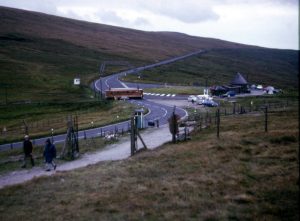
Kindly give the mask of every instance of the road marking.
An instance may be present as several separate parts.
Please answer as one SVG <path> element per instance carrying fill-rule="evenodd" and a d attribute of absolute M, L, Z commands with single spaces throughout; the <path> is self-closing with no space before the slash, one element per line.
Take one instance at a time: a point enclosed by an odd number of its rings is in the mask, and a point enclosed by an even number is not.
<path fill-rule="evenodd" d="M 122 85 L 123 87 L 128 88 L 129 88 L 127 85 L 119 80 L 118 80 Z"/>
<path fill-rule="evenodd" d="M 167 110 L 165 108 L 161 108 L 161 110 L 165 111 L 164 116 L 163 114 L 162 118 L 166 116 L 167 114 Z"/>
<path fill-rule="evenodd" d="M 105 80 L 105 85 L 106 83 L 107 88 L 111 88 L 110 87 L 107 82 L 110 78 L 109 78 Z"/>

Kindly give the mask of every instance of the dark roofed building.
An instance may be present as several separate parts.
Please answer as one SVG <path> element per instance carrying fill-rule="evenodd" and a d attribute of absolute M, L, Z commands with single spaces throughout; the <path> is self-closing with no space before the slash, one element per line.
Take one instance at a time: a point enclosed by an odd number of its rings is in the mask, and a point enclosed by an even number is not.
<path fill-rule="evenodd" d="M 214 96 L 218 96 L 223 94 L 227 92 L 227 89 L 225 87 L 221 86 L 214 86 L 210 88 L 211 94 Z"/>
<path fill-rule="evenodd" d="M 231 85 L 248 85 L 248 83 L 242 75 L 238 72 L 233 80 L 232 79 Z"/>
<path fill-rule="evenodd" d="M 234 78 L 231 83 L 231 86 L 236 88 L 236 93 L 248 93 L 249 91 L 248 87 L 248 83 L 242 75 L 238 72 Z"/>

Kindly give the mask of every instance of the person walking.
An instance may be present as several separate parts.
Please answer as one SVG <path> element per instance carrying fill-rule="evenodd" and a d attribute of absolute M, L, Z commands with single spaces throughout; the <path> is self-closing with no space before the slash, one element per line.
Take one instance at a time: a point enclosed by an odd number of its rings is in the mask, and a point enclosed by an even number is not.
<path fill-rule="evenodd" d="M 26 162 L 27 158 L 30 158 L 31 164 L 33 168 L 35 164 L 34 163 L 33 154 L 32 156 L 33 147 L 32 142 L 30 140 L 28 135 L 25 135 L 23 143 L 23 147 L 24 157 L 22 168 L 26 168 Z"/>
<path fill-rule="evenodd" d="M 52 165 L 55 171 L 56 169 L 56 165 L 53 160 L 55 157 L 56 159 L 56 149 L 55 145 L 51 143 L 50 139 L 48 138 L 45 143 L 44 155 L 46 164 L 46 171 L 50 171 L 51 170 L 50 168 Z"/>

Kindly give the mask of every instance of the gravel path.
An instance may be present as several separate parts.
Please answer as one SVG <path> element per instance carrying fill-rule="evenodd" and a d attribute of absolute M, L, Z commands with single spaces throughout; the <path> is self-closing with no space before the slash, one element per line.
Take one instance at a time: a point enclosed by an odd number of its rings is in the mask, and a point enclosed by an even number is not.
<path fill-rule="evenodd" d="M 118 143 L 110 145 L 98 152 L 83 154 L 79 159 L 59 165 L 57 167 L 56 171 L 45 172 L 44 168 L 39 167 L 35 167 L 31 169 L 25 169 L 8 173 L 0 176 L 0 189 L 11 185 L 23 183 L 32 179 L 36 177 L 45 176 L 49 176 L 54 174 L 60 171 L 67 171 L 83 167 L 103 161 L 108 161 L 121 160 L 130 157 L 130 137 L 126 137 L 121 139 Z M 171 140 L 171 135 L 169 129 L 167 125 L 163 125 L 162 127 L 158 128 L 151 128 L 144 131 L 141 135 L 149 150 L 150 149 L 154 149 Z M 138 142 L 138 147 L 141 148 L 142 146 L 141 142 Z"/>

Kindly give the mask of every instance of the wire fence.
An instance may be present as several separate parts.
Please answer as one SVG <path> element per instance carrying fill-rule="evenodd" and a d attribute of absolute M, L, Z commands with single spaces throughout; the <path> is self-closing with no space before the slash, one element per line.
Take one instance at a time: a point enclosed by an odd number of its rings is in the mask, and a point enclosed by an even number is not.
<path fill-rule="evenodd" d="M 216 130 L 216 136 L 219 137 L 220 133 L 220 125 L 221 123 L 220 118 L 222 117 L 255 113 L 260 113 L 259 116 L 263 115 L 262 122 L 263 127 L 265 132 L 268 132 L 269 115 L 268 114 L 272 111 L 282 109 L 280 110 L 285 110 L 292 106 L 294 106 L 297 104 L 295 102 L 287 101 L 282 102 L 277 102 L 267 103 L 260 105 L 248 105 L 248 106 L 240 104 L 235 104 L 230 108 L 217 108 L 214 112 L 210 111 L 202 112 L 195 112 L 190 114 L 187 119 L 179 123 L 179 128 L 181 124 L 181 129 L 178 129 L 177 140 L 186 140 L 190 138 L 189 128 L 193 127 L 192 128 L 193 131 L 200 131 L 206 128 L 210 128 L 210 126 L 214 125 Z"/>
<path fill-rule="evenodd" d="M 68 117 L 62 117 L 58 118 L 50 118 L 33 122 L 21 122 L 17 125 L 6 127 L 2 127 L 0 133 L 0 143 L 7 143 L 18 140 L 22 140 L 25 134 L 30 134 L 31 138 L 36 138 L 44 136 L 54 137 L 53 136 L 66 133 L 67 129 L 67 121 Z M 229 108 L 218 108 L 216 112 L 208 111 L 200 113 L 198 112 L 190 114 L 186 120 L 188 122 L 195 122 L 195 130 L 200 130 L 212 124 L 217 125 L 220 116 L 226 116 L 238 114 L 243 114 L 261 111 L 265 112 L 267 106 L 269 112 L 271 109 L 285 109 L 294 104 L 293 102 L 285 101 L 284 102 L 268 103 L 261 105 L 249 105 L 235 104 Z M 88 138 L 86 131 L 93 129 L 98 128 L 97 136 L 102 137 L 112 137 L 122 135 L 130 131 L 130 125 L 129 121 L 124 124 L 116 125 L 107 129 L 103 129 L 103 122 L 96 118 L 92 118 L 79 120 L 85 116 L 79 114 L 78 119 L 78 127 L 82 132 L 81 137 Z M 153 121 L 144 119 L 142 128 L 153 127 L 159 127 L 159 121 L 157 120 Z M 188 132 L 185 130 L 180 133 L 185 133 L 188 137 Z"/>

